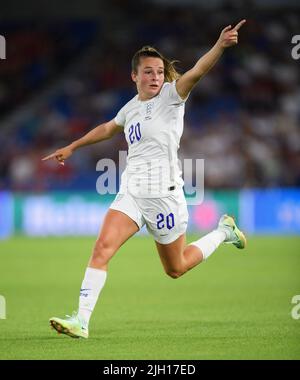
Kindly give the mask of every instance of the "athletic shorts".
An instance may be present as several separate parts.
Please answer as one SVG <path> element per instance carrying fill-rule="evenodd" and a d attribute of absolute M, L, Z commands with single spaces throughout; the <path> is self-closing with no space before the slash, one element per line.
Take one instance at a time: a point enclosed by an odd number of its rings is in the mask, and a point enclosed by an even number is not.
<path fill-rule="evenodd" d="M 147 230 L 154 238 L 158 242 L 162 244 L 168 244 L 176 240 L 181 235 L 186 232 L 188 221 L 188 212 L 183 190 L 179 189 L 173 194 L 167 197 L 161 198 L 135 198 L 130 193 L 122 194 L 118 193 L 110 208 L 116 210 L 123 212 L 127 215 L 137 224 L 140 229 L 146 224 Z"/>

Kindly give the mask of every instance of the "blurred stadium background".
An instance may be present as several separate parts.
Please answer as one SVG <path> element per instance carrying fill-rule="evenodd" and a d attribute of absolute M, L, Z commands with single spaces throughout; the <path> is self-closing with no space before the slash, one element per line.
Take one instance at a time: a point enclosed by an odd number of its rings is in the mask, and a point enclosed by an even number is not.
<path fill-rule="evenodd" d="M 247 233 L 300 233 L 300 194 L 298 189 L 300 182 L 300 112 L 299 61 L 291 58 L 291 38 L 299 32 L 299 8 L 297 2 L 261 1 L 186 1 L 162 1 L 140 1 L 138 7 L 134 1 L 88 1 L 83 8 L 81 1 L 74 1 L 72 6 L 30 0 L 27 10 L 17 8 L 14 0 L 5 5 L 1 17 L 1 33 L 6 39 L 7 58 L 0 63 L 0 113 L 1 117 L 0 152 L 0 236 L 3 238 L 15 233 L 34 235 L 77 234 L 95 234 L 112 197 L 97 196 L 96 181 L 101 173 L 96 171 L 96 162 L 102 158 L 111 158 L 118 164 L 119 150 L 126 150 L 126 142 L 121 135 L 110 141 L 79 150 L 63 169 L 53 162 L 45 163 L 40 159 L 49 152 L 78 138 L 95 126 L 114 117 L 119 108 L 136 93 L 130 78 L 130 60 L 136 50 L 146 44 L 153 44 L 169 57 L 180 60 L 178 68 L 182 71 L 190 67 L 214 42 L 223 26 L 246 17 L 248 22 L 241 32 L 239 47 L 228 50 L 218 64 L 193 92 L 187 104 L 184 133 L 180 151 L 181 158 L 205 158 L 205 201 L 198 207 L 191 207 L 190 231 L 210 230 L 216 223 L 220 214 L 227 210 L 237 215 Z M 47 14 L 41 16 L 42 9 L 47 9 Z"/>
<path fill-rule="evenodd" d="M 119 109 L 136 93 L 130 78 L 130 60 L 135 51 L 145 44 L 154 45 L 170 58 L 179 60 L 178 69 L 183 72 L 213 45 L 223 27 L 246 17 L 247 23 L 240 32 L 238 47 L 227 50 L 221 60 L 194 90 L 186 106 L 185 127 L 180 150 L 180 158 L 205 158 L 205 198 L 201 205 L 190 207 L 189 233 L 202 233 L 215 227 L 220 215 L 226 212 L 235 215 L 244 230 L 254 239 L 259 235 L 285 236 L 277 255 L 279 265 L 281 250 L 287 247 L 286 257 L 291 257 L 291 276 L 299 273 L 299 254 L 300 212 L 300 61 L 292 58 L 292 37 L 300 34 L 300 2 L 291 0 L 242 1 L 212 0 L 208 2 L 197 0 L 174 1 L 168 0 L 112 1 L 76 0 L 71 2 L 27 0 L 26 7 L 14 0 L 1 4 L 0 33 L 6 40 L 6 59 L 0 60 L 0 239 L 0 252 L 3 256 L 0 294 L 11 292 L 4 282 L 7 265 L 17 265 L 14 258 L 9 261 L 7 253 L 26 249 L 31 252 L 49 250 L 46 262 L 50 263 L 56 241 L 44 239 L 37 240 L 37 247 L 29 239 L 20 241 L 18 237 L 95 236 L 113 196 L 97 194 L 96 183 L 101 173 L 95 169 L 99 158 L 111 158 L 118 164 L 120 150 L 126 150 L 126 140 L 120 135 L 108 141 L 81 149 L 62 167 L 53 162 L 41 162 L 41 158 L 50 152 L 75 140 L 97 125 L 114 117 Z M 77 296 L 77 287 L 83 267 L 81 262 L 72 280 L 73 298 Z M 254 247 L 273 250 L 275 246 L 255 240 Z M 300 285 L 298 276 L 291 286 L 295 294 Z M 70 239 L 62 249 L 61 240 L 57 239 L 58 249 L 67 250 Z M 65 253 L 61 251 L 54 256 L 63 260 Z M 300 356 L 296 348 L 289 357 Z M 42 260 L 29 254 L 27 260 Z M 78 247 L 89 249 L 82 240 Z M 287 299 L 286 309 L 289 314 L 290 299 Z M 7 244 L 17 241 L 15 248 Z M 48 308 L 44 315 L 50 317 Z M 66 311 L 61 304 L 59 311 Z"/>

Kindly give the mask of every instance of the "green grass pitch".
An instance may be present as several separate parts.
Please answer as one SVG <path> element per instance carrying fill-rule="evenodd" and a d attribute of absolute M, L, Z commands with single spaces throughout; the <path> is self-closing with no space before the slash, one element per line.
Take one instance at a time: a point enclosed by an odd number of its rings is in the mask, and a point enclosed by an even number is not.
<path fill-rule="evenodd" d="M 90 323 L 90 337 L 87 341 L 56 334 L 48 325 L 48 318 L 54 316 L 62 317 L 77 309 L 79 291 L 84 272 L 94 241 L 90 238 L 56 238 L 34 239 L 19 237 L 0 242 L 0 294 L 6 298 L 6 319 L 0 319 L 0 359 L 157 359 L 300 359 L 300 319 L 293 319 L 291 315 L 293 295 L 300 294 L 300 237 L 274 237 L 250 237 L 247 250 L 241 251 L 230 245 L 223 245 L 209 259 L 177 280 L 167 277 L 164 273 L 152 240 L 147 237 L 136 237 L 128 241 L 111 261 L 107 281 Z"/>

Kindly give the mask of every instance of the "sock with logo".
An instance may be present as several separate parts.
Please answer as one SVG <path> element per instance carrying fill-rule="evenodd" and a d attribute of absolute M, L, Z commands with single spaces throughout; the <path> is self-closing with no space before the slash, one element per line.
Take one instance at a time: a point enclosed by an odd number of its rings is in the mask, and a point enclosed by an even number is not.
<path fill-rule="evenodd" d="M 106 271 L 94 268 L 87 267 L 80 291 L 78 316 L 84 321 L 86 325 L 88 325 L 90 318 L 99 296 L 102 289 L 105 283 L 107 275 Z"/>

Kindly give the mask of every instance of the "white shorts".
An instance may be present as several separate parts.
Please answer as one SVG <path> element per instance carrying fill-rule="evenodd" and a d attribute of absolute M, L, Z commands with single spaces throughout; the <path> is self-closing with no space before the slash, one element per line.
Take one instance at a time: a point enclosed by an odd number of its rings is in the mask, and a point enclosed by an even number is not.
<path fill-rule="evenodd" d="M 135 198 L 130 193 L 122 194 L 118 193 L 110 208 L 116 210 L 123 212 L 127 215 L 137 224 L 140 229 L 146 224 L 147 230 L 154 238 L 158 242 L 162 244 L 168 244 L 176 240 L 181 235 L 186 232 L 188 221 L 188 212 L 183 190 L 181 189 L 169 196 L 162 198 Z"/>

